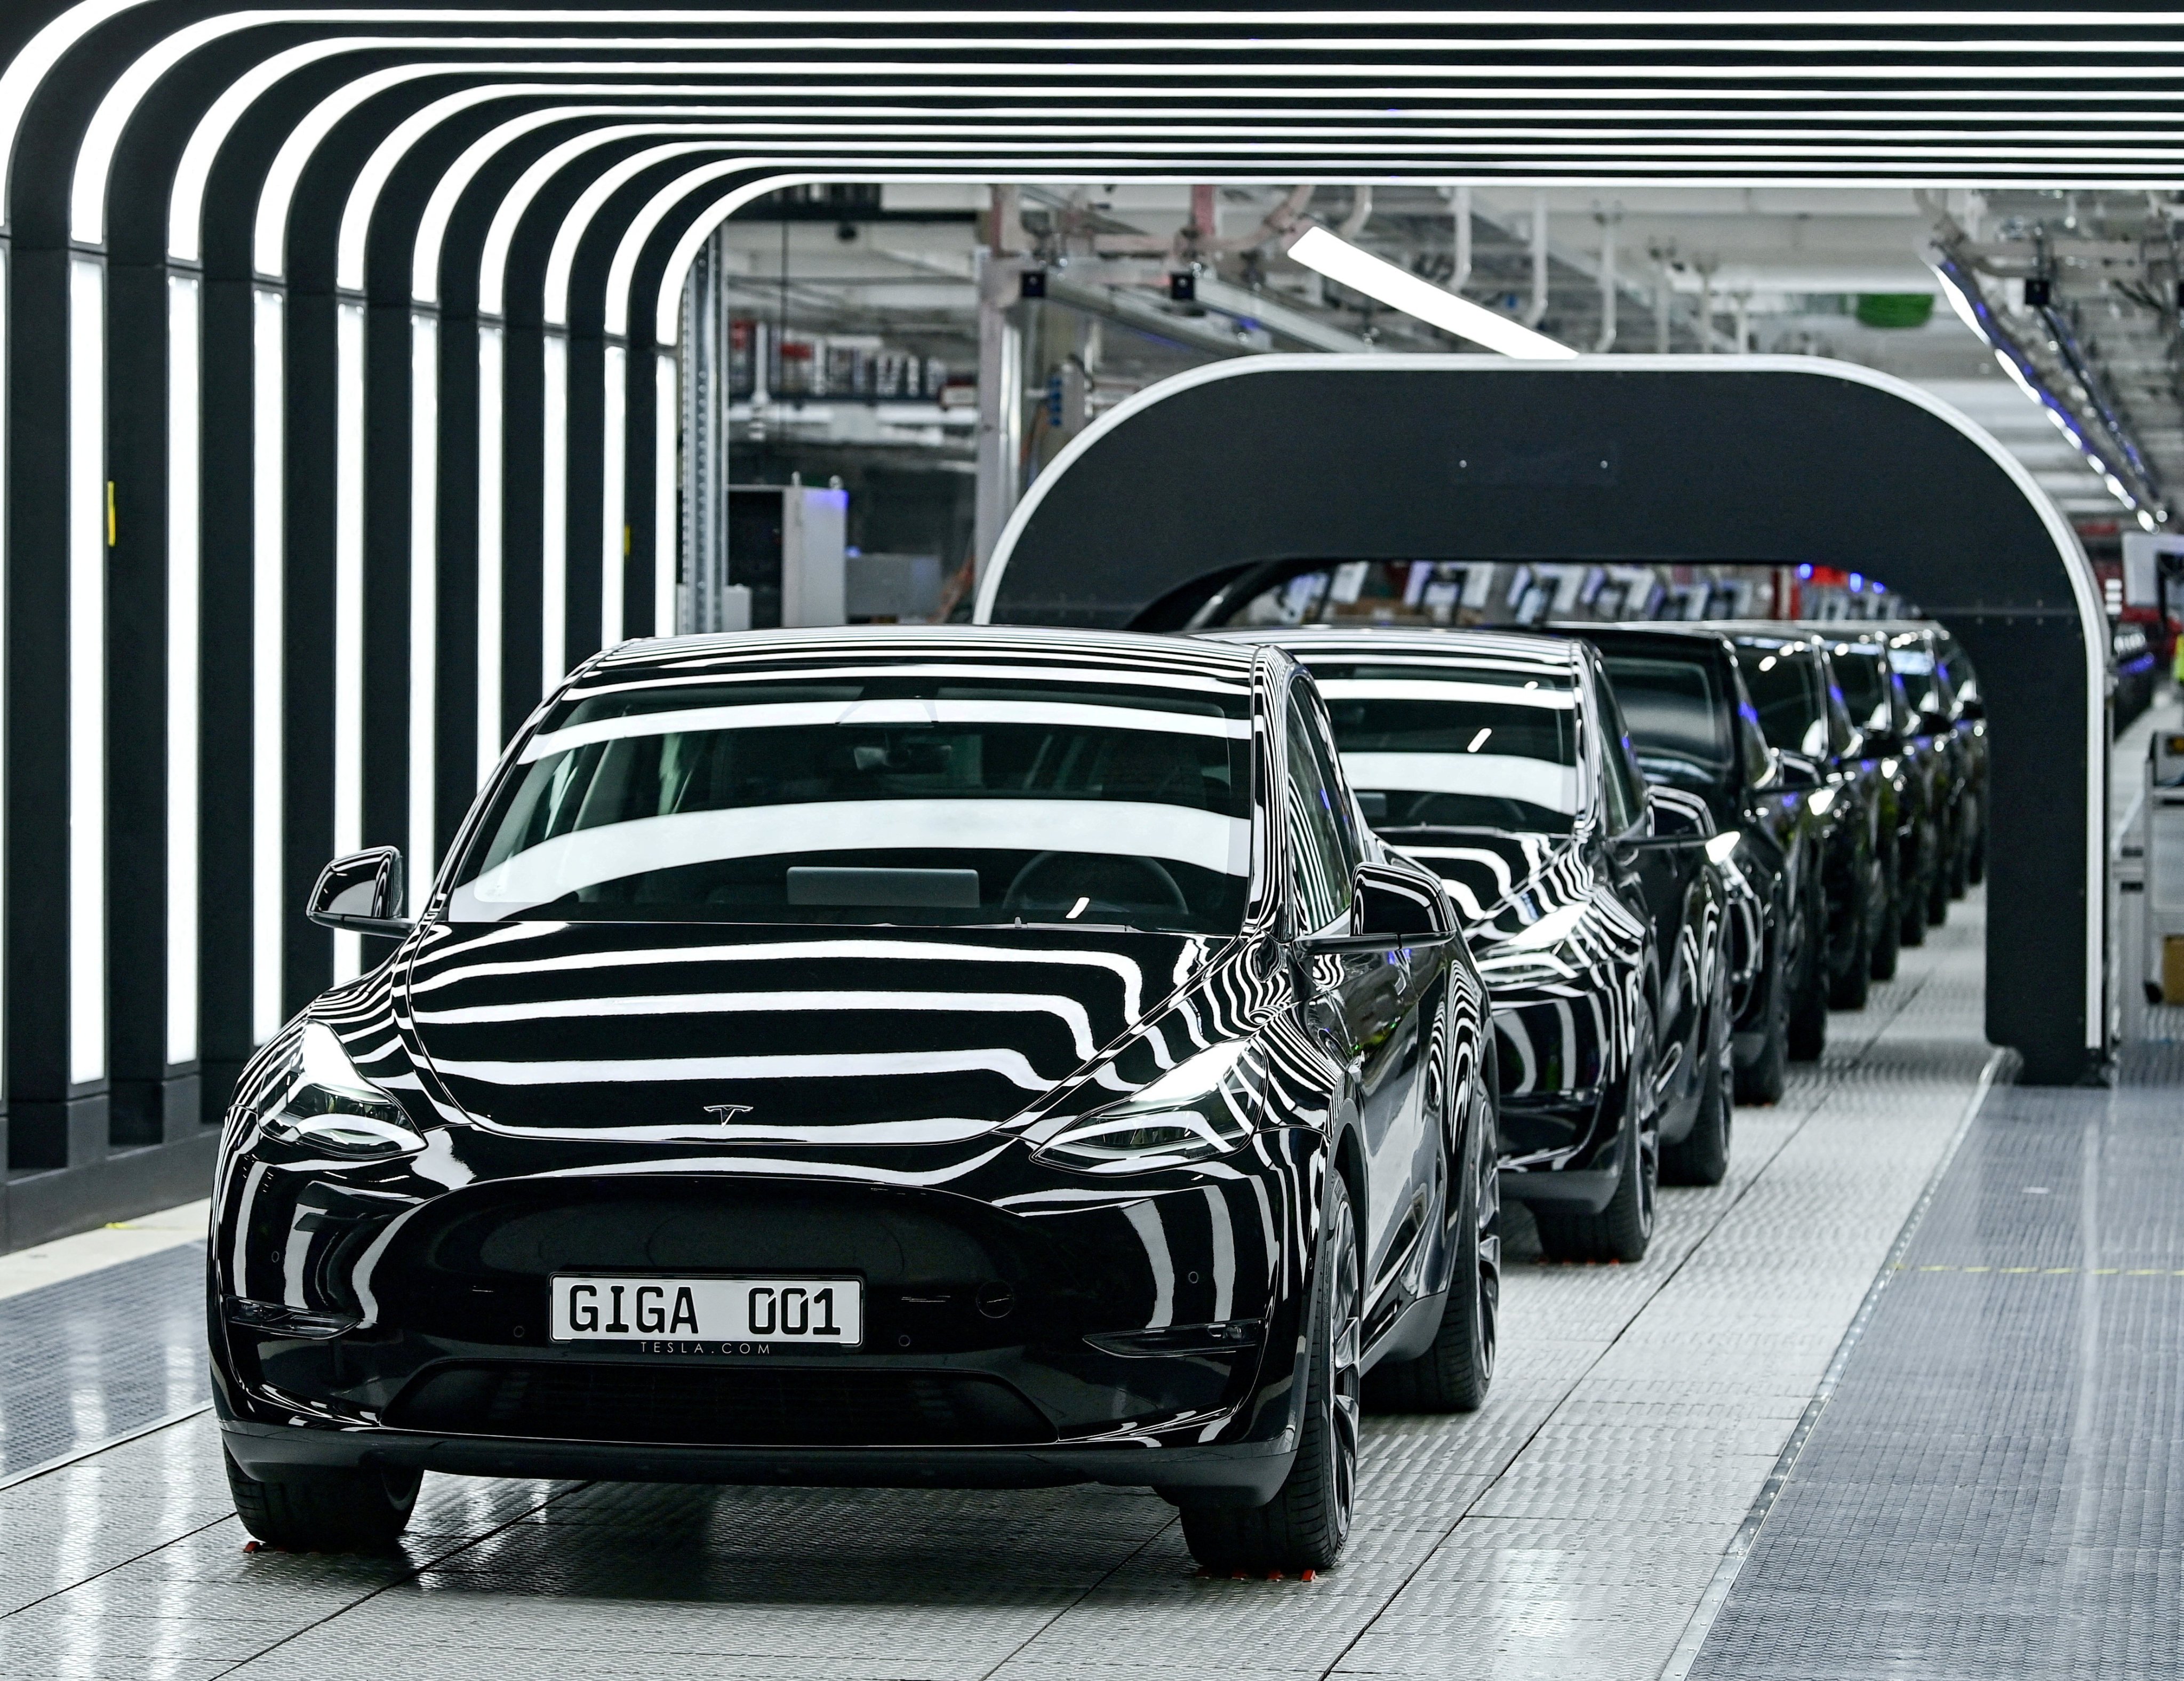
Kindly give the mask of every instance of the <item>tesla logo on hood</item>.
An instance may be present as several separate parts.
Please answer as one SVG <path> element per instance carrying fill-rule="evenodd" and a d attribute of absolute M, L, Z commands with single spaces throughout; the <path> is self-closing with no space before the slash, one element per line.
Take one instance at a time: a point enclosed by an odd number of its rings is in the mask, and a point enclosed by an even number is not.
<path fill-rule="evenodd" d="M 752 1106 L 734 1103 L 705 1106 L 705 1112 L 714 1118 L 717 1122 L 724 1126 L 731 1123 L 738 1117 L 752 1112 Z"/>

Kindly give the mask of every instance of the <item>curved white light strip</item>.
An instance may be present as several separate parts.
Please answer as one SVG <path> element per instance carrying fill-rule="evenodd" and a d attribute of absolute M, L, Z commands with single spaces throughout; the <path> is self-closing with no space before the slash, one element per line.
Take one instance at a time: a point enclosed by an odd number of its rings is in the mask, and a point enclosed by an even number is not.
<path fill-rule="evenodd" d="M 289 208 L 300 177 L 320 143 L 342 119 L 381 92 L 428 77 L 459 75 L 538 75 L 554 66 L 526 59 L 510 62 L 465 60 L 401 64 L 369 73 L 345 84 L 312 109 L 284 141 L 263 183 L 254 239 L 254 265 L 259 273 L 276 278 L 281 274 L 281 245 Z M 526 47 L 537 51 L 616 49 L 684 51 L 709 43 L 665 39 L 627 41 L 550 38 L 523 41 Z M 426 38 L 367 41 L 351 44 L 347 50 L 507 51 L 507 39 Z M 610 61 L 570 65 L 573 73 L 591 75 L 612 73 L 618 66 Z M 723 76 L 738 73 L 743 67 L 727 64 L 718 70 Z M 674 73 L 689 73 L 692 66 L 663 66 Z M 650 64 L 638 59 L 627 68 L 650 70 Z"/>
<path fill-rule="evenodd" d="M 658 131 L 653 125 L 637 122 L 590 131 L 554 147 L 530 165 L 504 196 L 489 226 L 481 256 L 477 309 L 480 315 L 498 316 L 503 313 L 508 254 L 518 226 L 537 195 L 557 172 L 585 153 L 623 139 L 644 137 Z"/>
<path fill-rule="evenodd" d="M 550 249 L 544 280 L 543 320 L 549 325 L 567 326 L 567 297 L 577 251 L 594 216 L 610 197 L 644 170 L 671 159 L 716 150 L 720 142 L 693 141 L 652 147 L 616 161 L 588 184 L 565 216 Z"/>
<path fill-rule="evenodd" d="M 700 85 L 496 83 L 452 93 L 412 114 L 387 135 L 359 172 L 345 209 L 337 243 L 337 286 L 359 291 L 365 284 L 365 257 L 371 220 L 380 193 L 408 152 L 437 125 L 462 112 L 497 100 L 577 95 L 644 99 L 703 98 L 715 92 Z M 628 105 L 565 105 L 526 114 L 526 118 L 494 129 L 495 144 L 480 155 L 481 163 L 508 140 L 556 121 L 632 114 Z M 714 107 L 650 104 L 639 107 L 646 115 L 702 117 L 714 114 Z M 454 170 L 452 165 L 428 202 L 437 203 L 440 187 Z"/>
<path fill-rule="evenodd" d="M 12 163 L 24 116 L 32 97 L 60 59 L 95 28 L 148 0 L 87 0 L 47 22 L 0 71 L 0 218 L 3 218 L 11 198 Z"/>

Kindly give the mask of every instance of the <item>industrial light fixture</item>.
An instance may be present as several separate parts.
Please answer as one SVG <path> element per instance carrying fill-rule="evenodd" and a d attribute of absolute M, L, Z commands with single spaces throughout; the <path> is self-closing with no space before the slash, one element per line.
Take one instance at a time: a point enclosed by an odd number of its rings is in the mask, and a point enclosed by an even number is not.
<path fill-rule="evenodd" d="M 1579 352 L 1543 334 L 1425 281 L 1351 244 L 1323 228 L 1313 226 L 1290 247 L 1288 255 L 1319 273 L 1391 308 L 1510 357 L 1530 360 L 1558 360 L 1575 357 Z"/>

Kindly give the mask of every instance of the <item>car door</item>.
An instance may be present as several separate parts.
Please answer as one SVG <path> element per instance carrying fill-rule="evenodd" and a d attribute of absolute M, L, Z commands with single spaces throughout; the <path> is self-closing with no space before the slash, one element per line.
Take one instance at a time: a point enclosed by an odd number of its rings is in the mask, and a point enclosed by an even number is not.
<path fill-rule="evenodd" d="M 1593 673 L 1593 715 L 1598 724 L 1602 807 L 1611 864 L 1623 884 L 1627 902 L 1641 910 L 1652 928 L 1658 1003 L 1655 1035 L 1661 1074 L 1669 1077 L 1680 1068 L 1692 1036 L 1698 1004 L 1691 969 L 1684 952 L 1694 873 L 1705 863 L 1700 847 L 1642 848 L 1628 844 L 1651 836 L 1646 787 L 1612 684 L 1596 667 Z"/>
<path fill-rule="evenodd" d="M 1419 1064 L 1424 1042 L 1414 963 L 1431 961 L 1391 951 L 1314 958 L 1310 966 L 1319 985 L 1313 1003 L 1317 1026 L 1350 1072 L 1368 1181 L 1363 1214 L 1368 1265 L 1366 1329 L 1368 1338 L 1403 1304 L 1389 1287 L 1427 1230 L 1430 1179 L 1419 1164 L 1426 1139 Z M 1364 842 L 1355 826 L 1355 807 L 1335 768 L 1331 734 L 1309 686 L 1293 687 L 1285 725 L 1285 813 L 1301 931 L 1347 931 L 1357 863 L 1362 862 Z"/>

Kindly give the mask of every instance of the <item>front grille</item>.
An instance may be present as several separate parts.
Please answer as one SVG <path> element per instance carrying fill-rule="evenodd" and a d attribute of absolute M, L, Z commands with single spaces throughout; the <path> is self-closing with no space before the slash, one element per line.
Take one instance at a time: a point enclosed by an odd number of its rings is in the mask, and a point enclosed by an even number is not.
<path fill-rule="evenodd" d="M 443 1367 L 410 1386 L 387 1415 L 395 1427 L 448 1433 L 577 1441 L 712 1446 L 914 1446 L 1022 1444 L 1053 1441 L 1055 1431 L 1018 1392 L 1000 1379 L 972 1375 L 845 1368 L 834 1371 L 541 1361 Z"/>

